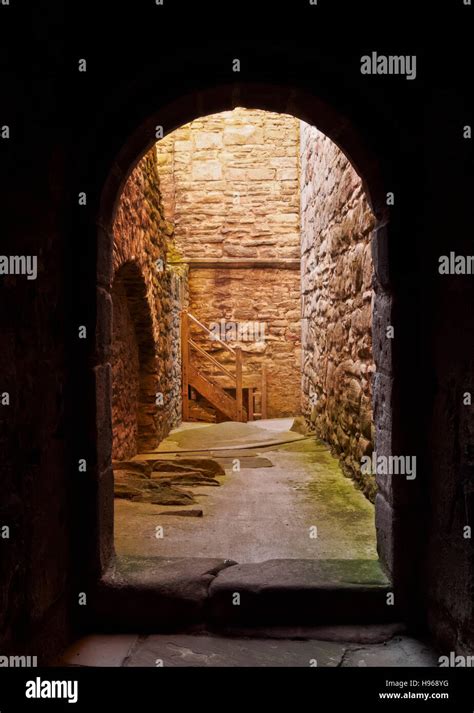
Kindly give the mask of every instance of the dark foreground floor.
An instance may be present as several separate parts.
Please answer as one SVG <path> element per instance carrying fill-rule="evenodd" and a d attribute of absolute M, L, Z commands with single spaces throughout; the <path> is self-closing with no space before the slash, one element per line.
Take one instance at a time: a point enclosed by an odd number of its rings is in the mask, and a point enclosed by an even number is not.
<path fill-rule="evenodd" d="M 134 635 L 97 635 L 84 638 L 74 644 L 64 655 L 59 664 L 73 666 L 153 667 L 162 666 L 223 667 L 306 667 L 310 666 L 331 667 L 367 667 L 371 666 L 404 667 L 438 666 L 437 656 L 429 646 L 407 635 L 394 633 L 394 627 L 380 627 L 343 627 L 321 630 L 317 633 L 326 640 L 315 638 L 304 638 L 304 632 L 287 632 L 287 638 L 277 637 L 278 632 L 258 638 L 226 637 L 201 634 L 197 635 L 182 634 L 138 636 Z M 346 640 L 334 640 L 344 636 Z"/>

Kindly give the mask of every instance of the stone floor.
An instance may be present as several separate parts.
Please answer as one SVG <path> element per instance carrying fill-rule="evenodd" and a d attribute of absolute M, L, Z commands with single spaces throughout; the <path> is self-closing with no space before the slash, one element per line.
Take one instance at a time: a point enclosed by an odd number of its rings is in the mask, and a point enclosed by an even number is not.
<path fill-rule="evenodd" d="M 339 630 L 325 630 L 324 639 L 304 638 L 304 632 L 298 632 L 298 638 L 283 638 L 269 635 L 260 638 L 228 637 L 182 634 L 138 636 L 134 635 L 94 635 L 82 639 L 69 648 L 56 664 L 70 666 L 99 667 L 103 666 L 148 667 L 166 666 L 179 667 L 333 667 L 424 667 L 437 665 L 437 656 L 429 646 L 418 640 L 403 634 L 395 634 L 382 627 L 344 627 Z M 341 635 L 350 641 L 339 640 Z"/>
<path fill-rule="evenodd" d="M 218 478 L 221 487 L 196 487 L 192 490 L 199 503 L 186 507 L 155 505 L 118 499 L 115 505 L 115 541 L 117 553 L 125 556 L 206 557 L 230 559 L 242 563 L 253 563 L 271 559 L 347 559 L 365 561 L 377 561 L 373 507 L 351 481 L 343 476 L 337 460 L 332 457 L 327 447 L 312 438 L 305 438 L 289 430 L 293 419 L 276 419 L 246 424 L 229 423 L 213 425 L 184 424 L 159 445 L 158 453 L 170 452 L 169 457 L 174 459 L 176 451 L 213 456 L 224 466 L 226 475 Z M 196 510 L 202 510 L 202 517 L 185 517 L 168 512 Z M 163 527 L 163 538 L 156 538 L 157 527 Z M 232 470 L 236 459 L 240 464 L 240 471 Z M 154 457 L 151 453 L 139 457 Z"/>
<path fill-rule="evenodd" d="M 387 606 L 386 594 L 390 586 L 379 565 L 376 551 L 373 507 L 343 472 L 324 444 L 291 431 L 291 418 L 247 424 L 183 425 L 159 446 L 160 458 L 211 457 L 225 469 L 225 474 L 216 476 L 219 485 L 192 485 L 192 492 L 198 502 L 180 507 L 117 499 L 115 529 L 117 557 L 104 580 L 96 611 L 104 631 L 147 632 L 143 634 L 92 635 L 74 644 L 64 655 L 61 664 L 84 666 L 248 666 L 325 666 L 436 666 L 436 655 L 426 644 L 411 637 L 397 622 L 396 609 Z M 156 452 L 137 456 L 137 460 L 157 460 Z M 189 511 L 202 510 L 202 516 L 189 516 Z M 234 606 L 235 591 L 239 593 L 239 606 Z M 155 535 L 162 528 L 162 538 Z"/>

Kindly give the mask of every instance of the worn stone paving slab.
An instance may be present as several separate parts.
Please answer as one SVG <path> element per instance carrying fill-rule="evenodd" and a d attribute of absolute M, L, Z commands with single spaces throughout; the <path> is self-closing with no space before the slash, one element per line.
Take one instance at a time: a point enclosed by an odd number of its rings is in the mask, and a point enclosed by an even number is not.
<path fill-rule="evenodd" d="M 376 666 L 399 667 L 413 667 L 438 666 L 438 656 L 428 645 L 408 637 L 396 637 L 390 641 L 377 645 L 359 647 L 348 650 L 342 661 L 341 667 L 369 667 Z"/>
<path fill-rule="evenodd" d="M 312 639 L 322 641 L 328 641 L 341 642 L 360 646 L 376 644 L 385 642 L 397 635 L 406 634 L 406 627 L 403 623 L 395 622 L 396 623 L 353 625 L 355 624 L 336 625 L 302 626 L 297 625 L 287 626 L 270 626 L 234 627 L 227 629 L 224 625 L 211 632 L 222 637 L 228 636 L 241 638 L 278 639 Z"/>
<path fill-rule="evenodd" d="M 387 605 L 388 582 L 377 561 L 331 560 L 292 560 L 282 559 L 259 563 L 236 565 L 219 573 L 209 586 L 209 606 L 210 618 L 218 628 L 221 622 L 225 625 L 299 624 L 346 623 L 376 623 L 393 621 L 396 616 L 395 607 Z"/>
<path fill-rule="evenodd" d="M 217 591 L 224 588 L 240 587 L 250 590 L 260 591 L 267 588 L 271 589 L 277 587 L 295 590 L 302 590 L 319 586 L 333 585 L 348 586 L 353 585 L 388 586 L 388 581 L 377 560 L 345 560 L 274 559 L 257 563 L 238 564 L 219 573 L 219 577 L 213 582 L 212 590 Z"/>
<path fill-rule="evenodd" d="M 212 579 L 216 573 L 235 563 L 218 558 L 201 558 L 131 557 L 117 557 L 114 573 L 111 577 L 118 583 L 137 583 L 145 587 L 148 583 L 155 588 L 160 586 L 172 588 L 176 592 L 175 586 L 184 587 L 191 583 L 205 579 L 206 583 Z"/>
<path fill-rule="evenodd" d="M 316 661 L 318 666 L 333 667 L 339 666 L 346 648 L 341 644 L 330 642 L 308 641 L 285 641 L 224 638 L 209 636 L 194 636 L 190 635 L 164 636 L 148 636 L 145 641 L 137 647 L 124 665 L 131 667 L 142 667 L 156 666 L 161 660 L 163 666 L 180 667 L 308 667 Z"/>
<path fill-rule="evenodd" d="M 217 572 L 233 563 L 217 558 L 201 558 L 119 557 L 103 578 L 94 599 L 93 607 L 96 618 L 104 626 L 111 627 L 115 630 L 130 631 L 135 627 L 143 628 L 182 626 L 186 623 L 201 622 L 205 619 L 209 585 Z"/>
<path fill-rule="evenodd" d="M 268 443 L 286 441 L 295 441 L 302 440 L 303 436 L 292 431 L 286 430 L 277 430 L 260 426 L 257 422 L 239 423 L 229 421 L 211 425 L 207 428 L 176 430 L 160 443 L 156 451 L 157 453 L 175 450 L 183 450 L 227 448 L 237 447 L 241 449 L 243 445 L 257 445 L 261 443 Z"/>
<path fill-rule="evenodd" d="M 97 634 L 85 637 L 71 645 L 63 654 L 56 664 L 60 666 L 69 666 L 112 667 L 122 666 L 125 660 L 132 650 L 138 639 L 137 634 L 120 634 L 98 635 Z"/>
<path fill-rule="evenodd" d="M 120 667 L 155 667 L 159 665 L 171 667 L 402 667 L 438 667 L 438 655 L 428 644 L 407 635 L 394 635 L 396 624 L 389 627 L 326 627 L 326 635 L 342 636 L 347 635 L 347 639 L 341 638 L 330 640 L 313 636 L 318 630 L 321 635 L 325 629 L 297 629 L 283 637 L 284 630 L 267 630 L 267 636 L 256 633 L 252 637 L 204 634 L 179 634 L 139 635 L 94 634 L 75 641 L 53 665 L 93 667 L 103 666 Z M 354 642 L 366 639 L 367 643 L 361 645 Z M 384 634 L 387 638 L 378 643 Z"/>
<path fill-rule="evenodd" d="M 360 647 L 347 642 L 335 642 L 310 639 L 306 640 L 220 637 L 201 635 L 158 635 L 148 637 L 137 645 L 124 665 L 132 667 L 161 665 L 175 667 L 325 667 L 428 667 L 437 665 L 437 656 L 429 646 L 408 637 L 397 637 L 382 644 L 377 644 Z"/>

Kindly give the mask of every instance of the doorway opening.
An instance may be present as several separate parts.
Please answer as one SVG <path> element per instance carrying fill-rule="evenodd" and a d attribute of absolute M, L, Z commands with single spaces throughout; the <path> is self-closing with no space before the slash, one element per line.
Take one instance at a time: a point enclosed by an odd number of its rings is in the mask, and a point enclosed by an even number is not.
<path fill-rule="evenodd" d="M 151 439 L 138 454 L 131 449 L 112 462 L 117 507 L 115 560 L 113 544 L 113 510 L 101 511 L 100 546 L 104 614 L 111 611 L 111 589 L 121 615 L 130 613 L 122 584 L 144 594 L 143 583 L 164 618 L 171 616 L 159 595 L 157 578 L 172 582 L 213 580 L 213 587 L 205 586 L 200 610 L 231 617 L 229 594 L 241 569 L 262 592 L 261 574 L 266 572 L 273 597 L 276 581 L 290 581 L 302 597 L 310 587 L 307 614 L 313 619 L 315 596 L 327 600 L 328 582 L 333 588 L 336 618 L 393 619 L 395 608 L 385 606 L 391 578 L 395 592 L 404 585 L 397 568 L 403 547 L 403 523 L 393 518 L 392 508 L 401 479 L 375 476 L 360 466 L 373 450 L 385 457 L 391 453 L 396 404 L 392 399 L 392 351 L 386 347 L 392 300 L 387 259 L 388 232 L 385 188 L 376 161 L 350 123 L 326 104 L 296 90 L 251 84 L 217 88 L 184 98 L 148 118 L 123 147 L 104 188 L 100 212 L 99 271 L 110 258 L 115 275 L 126 262 L 139 264 L 154 357 L 133 382 L 141 384 L 140 408 L 133 412 L 137 429 L 151 429 Z M 96 373 L 111 404 L 101 403 L 101 413 L 112 413 L 113 389 L 106 363 Z M 99 479 L 99 503 L 112 497 L 110 476 Z M 189 352 L 200 375 L 183 373 L 183 348 Z M 284 597 L 268 609 L 285 618 L 289 603 Z M 99 460 L 107 464 L 110 443 L 98 442 Z M 300 407 L 295 410 L 288 385 L 298 383 Z M 279 500 L 267 473 L 273 473 L 285 497 Z M 173 595 L 172 609 L 183 614 L 180 590 Z M 355 608 L 345 600 L 354 587 L 360 600 Z M 296 461 L 305 462 L 304 474 L 292 479 Z M 242 548 L 234 560 L 229 553 L 240 537 Z M 291 610 L 304 618 L 305 604 L 297 602 Z M 295 522 L 300 542 L 309 550 L 294 546 Z M 277 123 L 268 127 L 251 124 L 255 119 Z M 316 522 L 307 512 L 317 502 Z M 136 505 L 144 517 L 129 518 Z M 267 318 L 258 318 L 262 304 L 267 307 Z M 211 518 L 220 507 L 220 524 Z M 318 451 L 305 454 L 307 444 Z M 231 403 L 237 418 L 228 415 Z"/>
<path fill-rule="evenodd" d="M 340 149 L 324 133 L 289 114 L 237 107 L 232 110 L 197 118 L 158 141 L 134 169 L 122 192 L 114 225 L 114 254 L 112 367 L 116 541 L 119 556 L 213 557 L 241 562 L 260 562 L 271 559 L 355 560 L 365 565 L 377 562 L 373 503 L 376 489 L 374 476 L 361 470 L 361 459 L 373 451 L 372 380 L 374 370 L 371 339 L 373 303 L 371 241 L 375 220 L 359 177 Z"/>

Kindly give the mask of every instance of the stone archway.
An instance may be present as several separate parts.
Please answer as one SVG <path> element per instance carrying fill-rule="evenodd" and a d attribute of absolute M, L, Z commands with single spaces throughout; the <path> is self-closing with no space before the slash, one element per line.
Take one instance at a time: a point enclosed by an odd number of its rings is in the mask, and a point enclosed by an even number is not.
<path fill-rule="evenodd" d="M 330 138 L 345 154 L 361 177 L 371 208 L 376 218 L 372 248 L 375 276 L 375 299 L 373 317 L 373 340 L 376 369 L 373 405 L 375 425 L 375 447 L 379 455 L 389 455 L 397 449 L 393 439 L 395 419 L 399 418 L 392 396 L 393 376 L 392 352 L 386 345 L 385 332 L 387 325 L 392 324 L 392 291 L 388 260 L 388 211 L 386 203 L 386 190 L 378 162 L 349 120 L 338 113 L 333 107 L 309 94 L 291 88 L 257 84 L 220 86 L 191 94 L 160 108 L 158 112 L 148 117 L 130 137 L 117 156 L 103 188 L 99 209 L 98 262 L 98 280 L 103 283 L 103 268 L 110 263 L 112 247 L 112 225 L 120 194 L 128 176 L 141 157 L 160 137 L 197 117 L 240 106 L 290 114 L 316 127 Z M 402 569 L 401 561 L 405 554 L 403 546 L 403 525 L 395 513 L 396 492 L 399 485 L 384 478 L 379 484 L 376 506 L 376 517 L 378 536 L 378 548 L 381 561 L 388 573 L 395 577 L 395 584 L 403 578 L 398 576 Z M 104 529 L 106 539 L 112 530 L 111 526 Z M 106 544 L 106 551 L 112 552 L 112 542 Z"/>
<path fill-rule="evenodd" d="M 145 283 L 137 262 L 126 262 L 116 271 L 111 292 L 113 309 L 112 356 L 112 390 L 113 442 L 112 455 L 114 459 L 124 459 L 134 454 L 139 448 L 144 449 L 154 446 L 156 442 L 156 426 L 152 414 L 146 413 L 154 402 L 158 381 L 158 372 L 156 364 L 156 351 L 150 306 L 147 300 Z"/>

